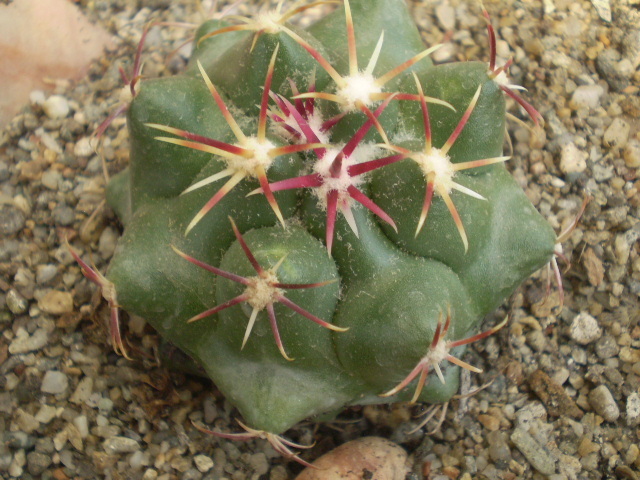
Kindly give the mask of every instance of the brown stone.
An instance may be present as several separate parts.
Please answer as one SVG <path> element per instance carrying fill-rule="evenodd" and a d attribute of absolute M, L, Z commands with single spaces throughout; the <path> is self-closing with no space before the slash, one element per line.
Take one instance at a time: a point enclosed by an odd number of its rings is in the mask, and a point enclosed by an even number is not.
<path fill-rule="evenodd" d="M 550 416 L 557 417 L 564 415 L 574 418 L 581 418 L 584 414 L 580 408 L 576 404 L 567 394 L 562 387 L 544 372 L 541 370 L 537 370 L 529 377 L 529 385 L 534 392 L 546 406 L 547 411 Z"/>
<path fill-rule="evenodd" d="M 592 248 L 587 248 L 582 258 L 582 262 L 587 274 L 589 282 L 594 286 L 599 286 L 602 282 L 604 278 L 604 268 L 601 260 L 595 253 Z"/>
<path fill-rule="evenodd" d="M 478 420 L 487 430 L 492 431 L 497 431 L 500 427 L 500 420 L 494 416 L 482 414 L 478 416 Z"/>

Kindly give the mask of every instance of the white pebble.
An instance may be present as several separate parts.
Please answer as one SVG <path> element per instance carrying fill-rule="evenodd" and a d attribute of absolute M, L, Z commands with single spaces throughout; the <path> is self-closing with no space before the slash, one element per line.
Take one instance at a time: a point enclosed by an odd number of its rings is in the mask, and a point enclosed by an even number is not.
<path fill-rule="evenodd" d="M 89 434 L 89 422 L 86 415 L 79 415 L 73 419 L 73 423 L 78 430 L 79 435 L 80 433 L 80 438 L 86 438 Z"/>
<path fill-rule="evenodd" d="M 562 150 L 560 162 L 560 168 L 563 173 L 567 174 L 583 172 L 587 167 L 586 160 L 588 157 L 587 153 L 579 150 L 577 146 L 572 142 L 564 146 Z"/>
<path fill-rule="evenodd" d="M 20 378 L 12 372 L 11 372 L 6 375 L 5 376 L 5 390 L 7 391 L 11 391 L 15 389 L 18 385 L 20 382 Z"/>
<path fill-rule="evenodd" d="M 140 447 L 137 441 L 133 439 L 126 437 L 119 436 L 115 436 L 105 440 L 103 443 L 103 447 L 106 452 L 110 454 L 121 453 L 132 453 L 138 451 Z"/>
<path fill-rule="evenodd" d="M 57 414 L 57 408 L 46 404 L 41 406 L 41 407 L 35 416 L 36 420 L 43 424 L 47 424 L 55 418 Z"/>
<path fill-rule="evenodd" d="M 92 393 L 93 389 L 93 379 L 90 377 L 84 377 L 78 384 L 74 392 L 70 398 L 70 402 L 77 404 L 82 404 L 86 402 Z"/>
<path fill-rule="evenodd" d="M 70 108 L 67 100 L 65 97 L 58 95 L 51 95 L 43 104 L 43 109 L 45 113 L 49 118 L 54 119 L 65 118 L 69 114 Z"/>
<path fill-rule="evenodd" d="M 446 30 L 453 30 L 455 27 L 455 10 L 452 6 L 445 2 L 439 5 L 435 9 L 435 13 L 438 20 L 441 26 Z"/>
<path fill-rule="evenodd" d="M 573 340 L 582 345 L 586 345 L 598 339 L 602 334 L 602 330 L 599 325 L 597 319 L 585 312 L 582 312 L 575 316 L 570 327 L 570 335 Z"/>
<path fill-rule="evenodd" d="M 31 104 L 36 105 L 42 105 L 45 101 L 46 100 L 45 93 L 41 90 L 33 90 L 30 94 L 29 96 Z"/>
<path fill-rule="evenodd" d="M 20 354 L 42 349 L 47 343 L 48 339 L 48 335 L 46 330 L 42 328 L 38 328 L 30 337 L 24 329 L 20 328 L 16 333 L 16 336 L 9 346 L 9 353 L 14 354 Z"/>
<path fill-rule="evenodd" d="M 619 118 L 615 118 L 605 132 L 603 139 L 604 145 L 610 148 L 623 148 L 627 143 L 630 131 L 630 124 Z"/>
<path fill-rule="evenodd" d="M 56 394 L 60 394 L 66 391 L 68 384 L 68 379 L 67 375 L 59 371 L 51 370 L 46 372 L 41 385 L 41 390 L 43 393 Z"/>
<path fill-rule="evenodd" d="M 141 450 L 137 450 L 139 451 L 134 452 L 129 459 L 129 463 L 132 469 L 135 470 L 139 470 L 148 462 L 145 462 L 144 454 Z"/>
<path fill-rule="evenodd" d="M 74 155 L 81 157 L 88 157 L 94 153 L 93 146 L 92 146 L 90 137 L 83 137 L 75 144 L 74 149 Z"/>
<path fill-rule="evenodd" d="M 158 478 L 158 474 L 156 470 L 152 469 L 147 469 L 144 474 L 142 478 L 142 480 L 155 480 Z"/>
<path fill-rule="evenodd" d="M 193 460 L 197 468 L 201 473 L 205 473 L 215 466 L 213 460 L 208 456 L 201 454 L 195 456 Z"/>
<path fill-rule="evenodd" d="M 106 259 L 110 258 L 114 253 L 119 236 L 118 232 L 114 229 L 110 227 L 106 227 L 103 231 L 100 237 L 99 242 L 98 250 L 102 257 Z"/>
<path fill-rule="evenodd" d="M 60 172 L 56 170 L 48 170 L 42 174 L 41 181 L 42 185 L 51 190 L 58 190 L 61 182 L 62 182 L 62 176 Z"/>
<path fill-rule="evenodd" d="M 51 264 L 45 264 L 43 265 L 38 265 L 36 268 L 36 282 L 39 284 L 45 284 L 52 280 L 57 274 L 58 269 L 55 265 Z"/>
<path fill-rule="evenodd" d="M 628 426 L 634 427 L 640 424 L 640 394 L 634 392 L 628 396 L 627 401 L 626 407 L 627 421 Z"/>
<path fill-rule="evenodd" d="M 21 450 L 16 451 L 13 458 L 8 470 L 9 475 L 15 478 L 21 478 L 23 473 L 23 467 L 26 462 L 26 455 L 24 449 L 19 449 Z"/>
<path fill-rule="evenodd" d="M 633 139 L 628 142 L 625 147 L 623 152 L 623 156 L 626 166 L 630 168 L 636 168 L 640 167 L 640 141 Z"/>
<path fill-rule="evenodd" d="M 14 425 L 19 428 L 17 429 L 28 434 L 39 428 L 40 424 L 35 417 L 22 409 L 18 408 L 14 415 Z"/>
<path fill-rule="evenodd" d="M 604 89 L 599 85 L 586 85 L 577 87 L 572 96 L 570 103 L 571 107 L 575 109 L 584 108 L 597 108 L 600 104 L 600 98 L 604 93 Z"/>
<path fill-rule="evenodd" d="M 591 391 L 588 396 L 589 402 L 593 409 L 607 422 L 612 422 L 618 419 L 620 414 L 620 411 L 617 404 L 610 391 L 605 385 L 601 385 Z"/>
<path fill-rule="evenodd" d="M 101 414 L 106 414 L 110 413 L 113 408 L 113 401 L 108 398 L 104 397 L 99 400 L 98 404 L 98 408 Z"/>

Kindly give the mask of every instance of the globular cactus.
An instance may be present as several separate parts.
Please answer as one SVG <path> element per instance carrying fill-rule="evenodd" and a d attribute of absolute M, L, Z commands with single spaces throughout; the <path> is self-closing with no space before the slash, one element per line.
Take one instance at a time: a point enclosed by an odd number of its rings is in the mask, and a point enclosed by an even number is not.
<path fill-rule="evenodd" d="M 459 359 L 465 345 L 485 337 L 501 326 L 476 334 L 481 319 L 502 303 L 527 276 L 552 260 L 557 238 L 504 167 L 505 93 L 517 99 L 537 123 L 539 114 L 504 82 L 504 69 L 495 65 L 495 37 L 490 26 L 491 61 L 432 65 L 428 56 L 436 47 L 426 49 L 403 0 L 345 0 L 343 5 L 304 31 L 287 22 L 289 18 L 320 2 L 260 14 L 256 19 L 212 20 L 198 28 L 192 59 L 184 75 L 140 82 L 127 113 L 131 144 L 131 166 L 112 180 L 107 198 L 126 227 L 105 278 L 82 263 L 85 273 L 102 288 L 113 309 L 112 336 L 121 350 L 116 306 L 142 317 L 201 366 L 244 418 L 242 434 L 217 433 L 230 438 L 267 437 L 285 455 L 295 445 L 277 436 L 302 419 L 352 405 L 405 401 L 445 402 L 458 390 L 458 367 L 478 370 Z"/>

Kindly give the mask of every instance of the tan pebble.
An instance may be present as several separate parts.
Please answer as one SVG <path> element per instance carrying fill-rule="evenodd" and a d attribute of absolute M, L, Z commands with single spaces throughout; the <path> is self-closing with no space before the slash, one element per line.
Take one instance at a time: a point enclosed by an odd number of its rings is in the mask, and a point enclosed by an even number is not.
<path fill-rule="evenodd" d="M 50 290 L 38 303 L 40 309 L 47 313 L 55 315 L 60 315 L 72 312 L 74 307 L 73 302 L 73 296 L 68 292 L 63 292 L 55 290 Z"/>
<path fill-rule="evenodd" d="M 598 451 L 600 447 L 596 444 L 592 442 L 589 438 L 585 436 L 579 444 L 577 452 L 580 457 L 584 457 L 590 454 Z"/>
<path fill-rule="evenodd" d="M 633 464 L 639 457 L 640 459 L 640 448 L 635 444 L 631 444 L 626 453 L 625 458 L 626 463 L 631 464 Z"/>
<path fill-rule="evenodd" d="M 366 437 L 343 444 L 313 462 L 314 468 L 306 468 L 295 480 L 360 480 L 372 478 L 390 480 L 404 480 L 409 470 L 407 464 L 407 454 L 402 448 L 386 439 L 375 437 Z"/>
<path fill-rule="evenodd" d="M 449 479 L 454 480 L 458 479 L 460 474 L 460 470 L 454 467 L 448 466 L 449 467 L 445 467 L 442 469 L 442 473 L 448 477 Z"/>
<path fill-rule="evenodd" d="M 587 248 L 583 254 L 582 263 L 586 270 L 588 279 L 591 285 L 596 286 L 600 285 L 604 279 L 604 269 L 602 261 L 597 255 L 592 248 Z"/>
<path fill-rule="evenodd" d="M 640 351 L 637 349 L 626 346 L 621 349 L 619 355 L 620 360 L 626 363 L 635 363 L 640 362 Z"/>
<path fill-rule="evenodd" d="M 492 415 L 485 415 L 483 414 L 478 416 L 478 419 L 487 430 L 491 431 L 495 431 L 499 429 L 500 425 L 500 420 Z"/>
<path fill-rule="evenodd" d="M 623 148 L 627 143 L 630 131 L 630 124 L 620 118 L 615 118 L 611 124 L 606 130 L 603 138 L 605 146 L 612 148 Z"/>
<path fill-rule="evenodd" d="M 640 167 L 640 141 L 636 140 L 630 140 L 626 145 L 623 152 L 623 157 L 625 161 L 626 166 L 630 168 L 636 168 Z"/>

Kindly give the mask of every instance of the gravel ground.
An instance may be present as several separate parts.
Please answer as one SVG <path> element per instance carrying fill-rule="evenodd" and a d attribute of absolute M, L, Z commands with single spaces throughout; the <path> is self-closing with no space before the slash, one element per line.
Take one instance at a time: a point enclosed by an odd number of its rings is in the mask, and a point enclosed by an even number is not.
<path fill-rule="evenodd" d="M 565 479 L 640 478 L 640 301 L 640 181 L 636 178 L 640 162 L 640 9 L 637 0 L 617 0 L 612 7 L 612 21 L 607 21 L 606 2 L 555 0 L 537 1 L 486 2 L 499 36 L 498 52 L 502 62 L 513 55 L 512 81 L 529 89 L 525 95 L 545 117 L 545 129 L 531 131 L 518 122 L 509 123 L 515 156 L 508 164 L 532 201 L 558 232 L 572 222 L 586 194 L 592 197 L 577 229 L 563 247 L 572 267 L 564 274 L 565 300 L 561 313 L 557 289 L 547 298 L 544 270 L 526 282 L 495 317 L 511 314 L 510 326 L 469 350 L 465 360 L 485 370 L 483 374 L 463 377 L 463 393 L 484 390 L 451 401 L 442 427 L 429 436 L 434 420 L 412 434 L 422 407 L 369 407 L 347 411 L 333 423 L 305 423 L 288 432 L 292 440 L 317 445 L 303 456 L 309 460 L 350 439 L 374 433 L 399 443 L 410 452 L 414 479 Z M 88 142 L 92 132 L 120 102 L 121 85 L 117 66 L 129 67 L 143 26 L 150 19 L 197 22 L 202 18 L 192 1 L 81 0 L 81 9 L 118 36 L 117 47 L 93 65 L 86 79 L 76 84 L 58 82 L 55 94 L 33 93 L 31 101 L 0 136 L 0 477 L 28 479 L 282 479 L 294 477 L 301 467 L 280 457 L 262 439 L 241 444 L 210 438 L 191 427 L 191 419 L 234 430 L 236 413 L 209 381 L 170 372 L 158 366 L 157 337 L 140 319 L 124 317 L 134 362 L 115 355 L 107 342 L 106 310 L 91 284 L 84 279 L 61 240 L 68 236 L 78 251 L 91 252 L 96 265 L 104 270 L 121 232 L 114 214 L 102 204 L 104 183 L 101 161 Z M 434 57 L 438 62 L 488 58 L 486 29 L 477 3 L 454 0 L 442 2 L 412 2 L 427 43 L 448 42 Z M 166 58 L 190 33 L 176 27 L 156 27 L 148 34 L 144 74 L 151 77 L 175 73 L 184 66 L 187 47 Z M 108 129 L 102 151 L 110 173 L 118 172 L 128 163 L 127 135 L 122 118 Z"/>

